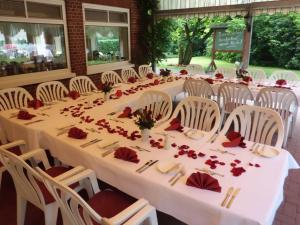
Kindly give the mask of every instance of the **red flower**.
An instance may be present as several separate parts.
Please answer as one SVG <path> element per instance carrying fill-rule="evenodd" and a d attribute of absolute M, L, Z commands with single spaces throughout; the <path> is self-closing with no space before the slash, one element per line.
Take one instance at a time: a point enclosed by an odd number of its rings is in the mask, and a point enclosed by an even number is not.
<path fill-rule="evenodd" d="M 188 73 L 188 71 L 184 69 L 182 69 L 181 71 L 180 69 L 180 74 L 183 75 L 187 75 Z"/>
<path fill-rule="evenodd" d="M 239 176 L 243 173 L 247 171 L 242 167 L 235 167 L 233 168 L 232 168 L 230 172 L 234 175 L 232 176 Z"/>
<path fill-rule="evenodd" d="M 280 79 L 276 81 L 276 85 L 283 86 L 283 85 L 287 85 L 287 81 L 283 79 Z"/>
<path fill-rule="evenodd" d="M 121 90 L 117 90 L 115 94 L 119 99 L 122 95 L 123 94 Z"/>
<path fill-rule="evenodd" d="M 213 84 L 214 83 L 213 79 L 209 78 L 204 79 L 210 84 Z"/>
<path fill-rule="evenodd" d="M 68 95 L 68 96 L 74 100 L 80 97 L 80 93 L 74 90 L 72 91 L 70 91 Z"/>
<path fill-rule="evenodd" d="M 243 81 L 248 83 L 249 82 L 253 81 L 252 77 L 248 76 L 244 76 L 243 79 Z"/>
<path fill-rule="evenodd" d="M 43 106 L 44 106 L 43 102 L 39 100 L 35 99 L 34 100 L 28 101 L 28 107 L 31 108 L 37 109 Z"/>
<path fill-rule="evenodd" d="M 155 79 L 154 81 L 154 85 L 158 85 L 160 83 L 159 80 Z"/>
<path fill-rule="evenodd" d="M 219 73 L 215 74 L 216 79 L 224 79 L 224 75 L 222 73 Z"/>
<path fill-rule="evenodd" d="M 129 77 L 127 81 L 130 83 L 135 83 L 136 82 L 136 78 L 134 77 Z"/>
<path fill-rule="evenodd" d="M 153 73 L 149 73 L 145 76 L 149 79 L 153 79 L 153 75 L 154 77 Z"/>

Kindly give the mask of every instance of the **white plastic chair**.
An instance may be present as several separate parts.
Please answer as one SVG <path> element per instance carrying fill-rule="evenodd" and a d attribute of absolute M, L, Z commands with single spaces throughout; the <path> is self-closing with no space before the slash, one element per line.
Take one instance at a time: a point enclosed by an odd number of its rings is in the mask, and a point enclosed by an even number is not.
<path fill-rule="evenodd" d="M 64 97 L 68 94 L 68 90 L 67 89 L 61 82 L 57 81 L 51 81 L 49 82 L 41 83 L 37 86 L 36 95 L 37 99 L 41 100 L 43 102 L 50 102 L 62 99 Z"/>
<path fill-rule="evenodd" d="M 248 68 L 247 71 L 248 71 L 248 75 L 256 82 L 262 82 L 267 80 L 267 76 L 264 70 L 260 69 Z"/>
<path fill-rule="evenodd" d="M 19 87 L 15 87 L 17 88 L 9 88 L 1 90 L 0 91 L 0 111 L 2 111 L 19 108 L 27 107 L 28 105 L 28 101 L 33 100 L 32 96 L 23 88 Z"/>
<path fill-rule="evenodd" d="M 158 225 L 157 220 L 156 211 L 145 199 L 134 200 L 119 192 L 110 190 L 100 191 L 98 185 L 95 174 L 93 176 L 89 176 L 95 195 L 90 198 L 88 202 L 84 201 L 79 195 L 67 186 L 71 183 L 67 180 L 58 182 L 40 170 L 39 171 L 49 190 L 59 204 L 64 222 L 64 225 L 93 225 L 97 224 L 116 225 L 126 224 L 135 225 L 141 224 Z M 81 179 L 81 177 L 86 177 L 86 173 L 91 173 L 91 170 L 86 170 L 76 175 L 76 180 Z M 117 208 L 114 212 L 106 212 L 102 209 L 112 209 Z M 109 201 L 113 199 L 113 203 Z"/>
<path fill-rule="evenodd" d="M 250 90 L 247 85 L 231 83 L 225 83 L 221 84 L 218 90 L 218 103 L 221 109 L 221 118 L 223 122 L 225 116 L 232 112 L 235 108 L 239 106 L 253 103 L 254 98 Z"/>
<path fill-rule="evenodd" d="M 103 72 L 101 76 L 101 82 L 104 83 L 109 82 L 115 84 L 113 85 L 120 83 L 122 83 L 122 80 L 116 72 L 112 71 L 105 71 L 107 72 Z"/>
<path fill-rule="evenodd" d="M 141 96 L 139 100 L 139 108 L 147 109 L 152 111 L 152 117 L 157 120 L 157 124 L 164 122 L 169 119 L 172 113 L 172 101 L 171 97 L 167 94 L 163 92 L 159 91 L 152 90 L 148 91 L 145 91 Z"/>
<path fill-rule="evenodd" d="M 133 68 L 125 68 L 127 69 L 122 69 L 121 74 L 123 82 L 128 83 L 128 79 L 131 77 L 135 77 L 136 79 L 140 79 L 139 75 L 136 72 Z"/>
<path fill-rule="evenodd" d="M 194 96 L 190 96 L 181 101 L 176 108 L 171 118 L 180 118 L 181 122 L 181 125 L 187 127 L 203 131 L 208 132 L 205 138 L 209 138 L 216 133 L 220 125 L 221 120 L 219 107 L 218 107 L 217 103 L 209 99 Z"/>
<path fill-rule="evenodd" d="M 274 81 L 274 83 L 278 80 L 282 79 L 286 80 L 288 84 L 293 85 L 298 83 L 299 81 L 299 79 L 296 73 L 292 71 L 282 70 L 278 71 L 276 71 L 270 76 L 269 80 Z"/>
<path fill-rule="evenodd" d="M 241 136 L 245 137 L 245 141 L 246 140 L 263 144 L 275 146 L 277 148 L 281 148 L 283 143 L 284 137 L 284 130 L 282 121 L 280 115 L 275 111 L 271 109 L 255 106 L 244 105 L 238 107 L 231 113 L 226 121 L 224 126 L 220 133 L 220 134 L 225 136 L 232 128 L 235 132 L 240 132 Z"/>
<path fill-rule="evenodd" d="M 296 97 L 295 93 L 290 90 L 281 88 L 264 88 L 260 90 L 261 91 L 257 94 L 256 101 L 256 105 L 272 109 L 278 112 L 282 119 L 284 124 L 285 130 L 284 147 L 286 147 L 287 141 L 288 136 L 290 135 L 291 136 L 295 127 L 296 121 L 297 120 L 298 106 L 299 106 L 297 97 Z"/>
<path fill-rule="evenodd" d="M 201 75 L 205 75 L 205 72 L 203 68 L 200 64 L 188 64 L 190 65 L 186 66 L 186 69 L 190 75 L 194 75 L 198 74 Z"/>
<path fill-rule="evenodd" d="M 236 78 L 236 68 L 232 68 L 228 67 L 230 68 L 224 67 L 218 67 L 215 71 L 214 75 L 218 73 L 220 73 L 224 75 L 224 78 L 231 79 Z"/>
<path fill-rule="evenodd" d="M 138 69 L 139 73 L 139 75 L 142 79 L 142 77 L 147 77 L 145 76 L 149 73 L 153 73 L 152 68 L 148 65 L 140 65 Z"/>
<path fill-rule="evenodd" d="M 73 78 L 71 78 L 69 85 L 69 90 L 72 91 L 74 90 L 75 91 L 79 92 L 81 94 L 87 93 L 97 89 L 95 85 L 91 79 L 89 77 L 85 76 L 77 76 Z"/>
<path fill-rule="evenodd" d="M 204 80 L 197 80 L 189 79 L 184 82 L 183 90 L 189 95 L 187 96 L 196 96 L 204 98 L 210 98 L 214 96 L 214 93 L 212 88 L 208 82 Z"/>
<path fill-rule="evenodd" d="M 0 160 L 8 171 L 12 177 L 15 185 L 17 198 L 17 225 L 24 225 L 27 202 L 30 202 L 37 207 L 44 211 L 45 219 L 45 225 L 56 225 L 58 206 L 55 200 L 47 190 L 40 175 L 31 167 L 24 160 L 31 160 L 30 162 L 34 163 L 34 157 L 38 157 L 38 159 L 42 161 L 47 173 L 59 180 L 69 178 L 84 169 L 82 167 L 78 167 L 71 170 L 63 167 L 54 167 L 50 168 L 45 152 L 41 149 L 32 150 L 20 156 L 18 156 L 6 150 L 8 148 L 25 145 L 23 141 L 17 141 L 0 147 Z M 82 188 L 79 184 L 76 190 L 78 191 Z M 74 184 L 75 182 L 70 183 Z"/>

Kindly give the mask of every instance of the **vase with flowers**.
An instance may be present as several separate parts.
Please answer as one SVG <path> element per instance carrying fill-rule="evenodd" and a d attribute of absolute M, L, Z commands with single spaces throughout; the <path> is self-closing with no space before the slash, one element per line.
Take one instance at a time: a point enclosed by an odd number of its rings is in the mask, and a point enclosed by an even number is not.
<path fill-rule="evenodd" d="M 109 94 L 113 88 L 113 83 L 111 82 L 106 82 L 104 83 L 103 83 L 101 88 L 103 93 L 104 93 L 104 97 L 105 101 L 107 101 L 109 97 Z"/>
<path fill-rule="evenodd" d="M 162 79 L 166 82 L 171 73 L 171 70 L 168 70 L 167 68 L 165 69 L 160 69 L 160 75 L 164 78 Z"/>
<path fill-rule="evenodd" d="M 152 118 L 152 113 L 150 110 L 144 109 L 140 109 L 134 113 L 134 115 L 136 118 L 135 123 L 139 128 L 141 132 L 142 140 L 142 142 L 146 142 L 148 140 L 150 132 L 151 129 L 153 128 L 156 121 Z"/>

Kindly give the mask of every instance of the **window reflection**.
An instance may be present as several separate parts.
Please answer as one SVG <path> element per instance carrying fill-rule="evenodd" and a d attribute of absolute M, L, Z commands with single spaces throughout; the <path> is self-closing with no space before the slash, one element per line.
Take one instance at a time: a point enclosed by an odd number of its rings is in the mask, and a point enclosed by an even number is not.
<path fill-rule="evenodd" d="M 5 76 L 28 73 L 62 69 L 67 68 L 67 64 L 65 48 L 63 25 L 41 24 L 18 23 L 4 22 L 0 22 L 0 76 Z"/>

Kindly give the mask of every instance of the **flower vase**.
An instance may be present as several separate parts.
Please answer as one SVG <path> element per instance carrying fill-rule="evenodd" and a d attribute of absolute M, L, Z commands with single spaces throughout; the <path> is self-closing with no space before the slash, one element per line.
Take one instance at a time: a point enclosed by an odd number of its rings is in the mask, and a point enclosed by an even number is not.
<path fill-rule="evenodd" d="M 166 82 L 167 82 L 168 76 L 163 76 L 163 81 Z"/>
<path fill-rule="evenodd" d="M 147 142 L 149 138 L 150 133 L 150 129 L 143 129 L 142 131 L 141 129 L 142 142 Z"/>
<path fill-rule="evenodd" d="M 104 95 L 104 100 L 107 101 L 109 100 L 109 93 L 105 92 Z"/>

